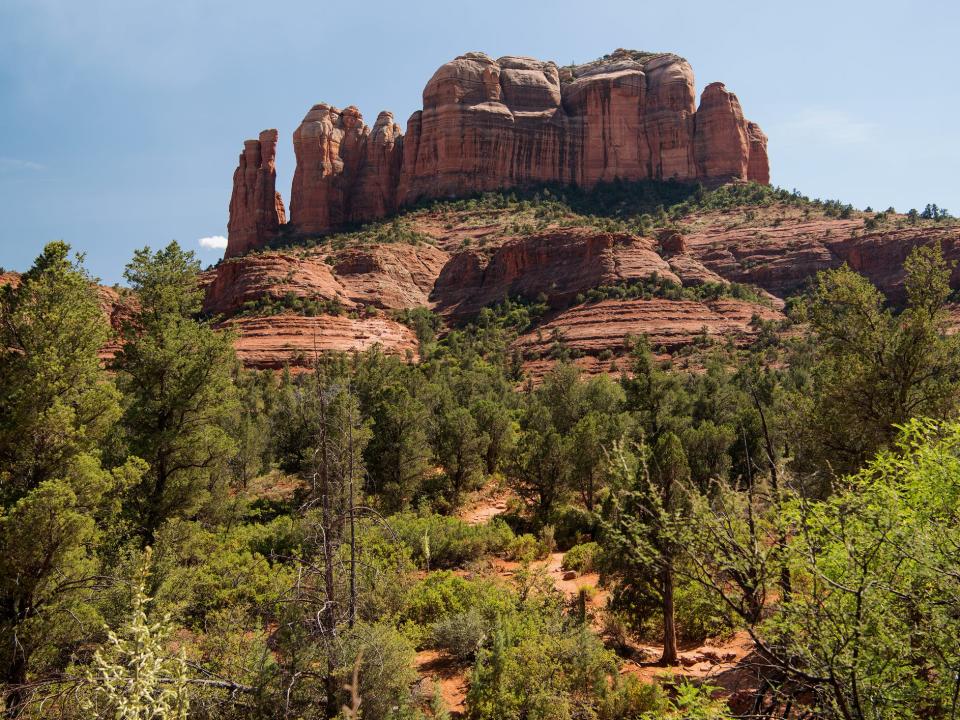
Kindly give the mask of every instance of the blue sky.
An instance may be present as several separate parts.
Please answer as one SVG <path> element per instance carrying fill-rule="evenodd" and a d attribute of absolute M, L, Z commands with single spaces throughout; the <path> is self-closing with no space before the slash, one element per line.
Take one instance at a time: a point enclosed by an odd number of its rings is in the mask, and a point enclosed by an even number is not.
<path fill-rule="evenodd" d="M 270 126 L 281 130 L 278 185 L 286 200 L 294 168 L 290 135 L 313 103 L 356 104 L 370 123 L 381 109 L 392 109 L 402 126 L 419 104 L 422 87 L 438 65 L 468 49 L 493 55 L 524 54 L 565 63 L 587 61 L 618 47 L 677 52 L 692 62 L 699 90 L 718 79 L 738 94 L 749 118 L 760 123 L 769 136 L 773 183 L 814 196 L 839 198 L 859 206 L 908 208 L 934 202 L 960 214 L 960 94 L 956 91 L 960 59 L 960 2 L 817 1 L 751 2 L 564 0 L 358 2 L 209 0 L 2 0 L 0 18 L 0 267 L 24 270 L 48 240 L 64 239 L 86 254 L 88 267 L 105 282 L 118 282 L 134 248 L 176 240 L 197 252 L 205 264 L 217 260 L 222 251 L 199 247 L 199 238 L 225 235 L 231 178 L 243 140 Z"/>

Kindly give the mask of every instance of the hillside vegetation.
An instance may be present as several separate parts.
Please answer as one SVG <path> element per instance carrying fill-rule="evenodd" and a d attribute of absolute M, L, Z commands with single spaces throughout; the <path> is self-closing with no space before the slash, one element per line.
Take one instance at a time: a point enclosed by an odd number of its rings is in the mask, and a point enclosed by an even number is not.
<path fill-rule="evenodd" d="M 819 273 L 776 322 L 756 317 L 752 343 L 720 342 L 704 333 L 689 349 L 664 354 L 644 336 L 629 337 L 601 374 L 585 375 L 562 333 L 542 337 L 552 364 L 534 377 L 517 339 L 558 311 L 541 298 L 505 299 L 455 323 L 419 306 L 388 311 L 416 335 L 417 354 L 314 352 L 304 373 L 246 370 L 238 363 L 232 334 L 203 315 L 199 263 L 177 245 L 138 251 L 125 270 L 132 299 L 114 331 L 104 316 L 91 279 L 65 243 L 51 243 L 26 274 L 0 291 L 0 686 L 4 713 L 10 718 L 311 718 L 525 720 L 696 718 L 950 718 L 956 713 L 960 672 L 960 423 L 960 336 L 950 334 L 951 267 L 938 243 L 917 245 L 903 264 L 903 301 L 893 303 L 866 278 L 845 265 Z M 729 223 L 771 222 L 773 216 L 851 214 L 865 222 L 911 224 L 911 217 L 855 210 L 757 186 L 733 186 L 713 191 L 651 184 L 596 195 L 540 191 L 435 204 L 354 233 L 315 240 L 322 252 L 367 243 L 479 242 L 470 223 L 496 225 L 496 238 L 569 222 L 644 235 L 657 228 L 694 234 L 706 213 L 725 213 Z M 652 280 L 592 288 L 573 307 L 641 299 L 774 301 L 748 284 L 677 285 Z M 292 238 L 284 252 L 309 252 L 310 239 Z M 920 225 L 951 224 L 939 211 Z M 317 313 L 359 312 L 318 304 Z M 103 363 L 102 347 L 119 348 Z"/>

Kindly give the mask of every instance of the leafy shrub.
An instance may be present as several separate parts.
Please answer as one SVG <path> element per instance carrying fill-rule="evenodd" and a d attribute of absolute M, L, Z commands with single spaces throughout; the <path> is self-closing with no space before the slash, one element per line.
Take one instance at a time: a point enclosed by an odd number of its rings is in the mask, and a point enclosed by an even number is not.
<path fill-rule="evenodd" d="M 544 542 L 533 535 L 527 533 L 516 537 L 511 540 L 506 548 L 506 555 L 508 559 L 520 562 L 529 562 L 545 558 L 549 555 L 550 549 Z"/>
<path fill-rule="evenodd" d="M 490 619 L 510 612 L 514 605 L 513 595 L 500 583 L 484 579 L 468 580 L 445 570 L 432 573 L 411 588 L 402 617 L 425 627 L 432 626 L 441 621 L 473 609 Z"/>
<path fill-rule="evenodd" d="M 467 698 L 467 717 L 473 720 L 519 720 L 526 718 L 561 719 L 592 716 L 605 700 L 615 682 L 618 664 L 615 655 L 604 647 L 589 630 L 580 625 L 553 628 L 552 632 L 522 638 L 511 643 L 508 634 L 497 629 L 491 646 L 478 654 Z"/>
<path fill-rule="evenodd" d="M 437 621 L 432 630 L 432 639 L 435 646 L 445 650 L 453 657 L 460 661 L 471 661 L 490 637 L 491 623 L 477 607 L 470 607 L 466 611 L 446 616 Z"/>
<path fill-rule="evenodd" d="M 651 717 L 662 718 L 668 707 L 668 701 L 662 688 L 658 684 L 642 682 L 632 675 L 620 676 L 610 692 L 604 696 L 597 710 L 597 720 L 624 720 L 643 717 Z"/>
<path fill-rule="evenodd" d="M 623 612 L 607 608 L 603 610 L 600 615 L 601 625 L 601 635 L 606 638 L 617 654 L 626 657 L 631 653 L 630 641 L 631 631 L 629 620 Z"/>
<path fill-rule="evenodd" d="M 242 526 L 228 533 L 210 533 L 195 522 L 173 521 L 164 526 L 157 535 L 154 547 L 154 564 L 155 603 L 189 625 L 201 626 L 209 613 L 232 606 L 268 608 L 280 601 L 293 582 L 291 569 L 264 556 L 259 550 L 295 544 L 286 534 L 292 530 L 287 519 L 272 522 L 268 526 L 252 525 Z M 271 537 L 274 531 L 280 531 L 277 537 Z"/>
<path fill-rule="evenodd" d="M 344 633 L 342 653 L 343 662 L 339 669 L 342 687 L 351 681 L 355 665 L 359 657 L 359 694 L 362 700 L 363 716 L 364 720 L 381 720 L 406 716 L 403 711 L 412 704 L 411 687 L 417 678 L 414 662 L 415 651 L 412 643 L 399 631 L 387 623 L 368 624 L 361 623 Z M 348 701 L 345 695 L 342 702 Z"/>
<path fill-rule="evenodd" d="M 563 570 L 572 570 L 581 573 L 587 573 L 595 571 L 595 561 L 599 552 L 599 545 L 595 542 L 589 542 L 574 546 L 565 554 L 562 563 Z"/>
<path fill-rule="evenodd" d="M 583 507 L 568 505 L 563 507 L 552 516 L 551 521 L 554 528 L 554 535 L 558 548 L 562 550 L 567 549 L 592 537 L 595 527 L 595 517 Z"/>
<path fill-rule="evenodd" d="M 410 512 L 391 516 L 388 521 L 392 530 L 409 549 L 414 562 L 420 567 L 441 568 L 458 567 L 487 555 L 503 552 L 513 538 L 513 533 L 507 525 L 498 519 L 479 525 L 470 525 L 460 519 L 437 515 L 417 515 Z"/>
<path fill-rule="evenodd" d="M 731 627 L 722 610 L 718 598 L 697 582 L 686 581 L 678 584 L 676 590 L 676 620 L 678 636 L 687 641 L 701 641 L 708 637 L 713 637 L 730 632 Z"/>
<path fill-rule="evenodd" d="M 448 571 L 439 571 L 430 574 L 411 589 L 408 595 L 404 617 L 422 626 L 427 626 L 445 617 L 463 612 L 467 609 L 471 595 L 468 581 Z"/>

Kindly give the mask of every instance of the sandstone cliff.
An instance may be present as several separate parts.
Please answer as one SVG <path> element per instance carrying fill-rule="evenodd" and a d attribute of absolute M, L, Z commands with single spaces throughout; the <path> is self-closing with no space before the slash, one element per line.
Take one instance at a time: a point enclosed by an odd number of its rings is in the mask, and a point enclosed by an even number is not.
<path fill-rule="evenodd" d="M 511 240 L 488 253 L 476 249 L 458 253 L 440 272 L 431 296 L 436 311 L 456 319 L 467 318 L 475 314 L 483 307 L 514 297 L 534 298 L 543 294 L 551 305 L 559 307 L 567 304 L 579 294 L 596 287 L 640 280 L 654 276 L 680 283 L 667 262 L 659 256 L 652 240 L 623 233 L 609 233 L 579 228 L 568 228 Z"/>
<path fill-rule="evenodd" d="M 239 164 L 234 174 L 228 226 L 228 244 L 225 256 L 231 257 L 261 246 L 275 236 L 280 226 L 286 222 L 285 211 L 281 196 L 276 190 L 276 167 L 275 163 L 278 134 L 276 128 L 261 132 L 258 139 L 244 141 L 244 151 L 240 154 Z"/>
<path fill-rule="evenodd" d="M 382 217 L 420 200 L 470 195 L 483 191 L 545 183 L 573 184 L 587 189 L 613 179 L 702 181 L 709 184 L 736 181 L 770 182 L 765 137 L 759 127 L 745 119 L 738 99 L 719 82 L 706 86 L 697 109 L 692 67 L 677 55 L 619 50 L 593 63 L 564 67 L 531 58 L 508 56 L 494 60 L 482 53 L 467 53 L 439 67 L 423 91 L 423 107 L 409 118 L 405 136 L 390 113 L 381 113 L 371 130 L 355 106 L 339 109 L 324 103 L 313 106 L 292 136 L 297 161 L 291 193 L 290 222 L 297 235 L 322 235 L 349 225 Z M 270 137 L 248 142 L 235 175 L 227 256 L 235 256 L 272 240 L 284 218 L 274 187 L 275 130 Z"/>

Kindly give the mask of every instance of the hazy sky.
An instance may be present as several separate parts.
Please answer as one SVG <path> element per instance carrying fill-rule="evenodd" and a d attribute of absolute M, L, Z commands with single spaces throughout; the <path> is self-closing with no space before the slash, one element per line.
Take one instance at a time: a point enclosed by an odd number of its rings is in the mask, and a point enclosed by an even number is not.
<path fill-rule="evenodd" d="M 365 2 L 201 0 L 0 0 L 0 267 L 24 270 L 48 240 L 64 239 L 86 254 L 88 267 L 105 282 L 117 282 L 134 248 L 177 240 L 210 263 L 223 251 L 201 247 L 199 239 L 225 235 L 232 175 L 243 140 L 270 126 L 281 130 L 278 187 L 287 200 L 293 168 L 291 133 L 313 103 L 356 104 L 371 124 L 380 109 L 391 109 L 401 124 L 419 106 L 424 83 L 439 65 L 464 51 L 530 55 L 563 63 L 587 61 L 619 47 L 676 52 L 692 62 L 698 90 L 719 79 L 738 94 L 747 117 L 759 123 L 769 136 L 773 183 L 819 197 L 839 198 L 859 206 L 908 208 L 934 202 L 960 214 L 960 92 L 960 2 L 889 2 L 885 0 L 756 2 L 610 0 Z"/>

